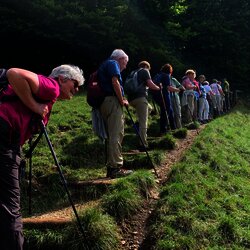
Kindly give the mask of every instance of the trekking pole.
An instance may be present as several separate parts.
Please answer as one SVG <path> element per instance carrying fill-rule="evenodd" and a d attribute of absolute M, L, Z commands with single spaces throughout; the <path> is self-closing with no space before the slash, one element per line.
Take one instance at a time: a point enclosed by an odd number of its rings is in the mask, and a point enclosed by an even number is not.
<path fill-rule="evenodd" d="M 40 133 L 38 137 L 36 139 L 34 143 L 32 145 L 32 137 L 30 138 L 29 143 L 29 150 L 25 155 L 26 158 L 29 158 L 29 178 L 28 195 L 29 199 L 28 206 L 29 215 L 33 214 L 32 213 L 31 205 L 32 201 L 32 153 L 36 146 L 40 140 L 43 133 Z"/>
<path fill-rule="evenodd" d="M 179 121 L 179 117 L 177 117 L 177 116 L 176 112 L 177 114 L 178 104 L 176 98 L 176 96 L 174 92 L 171 92 L 170 96 L 172 93 L 173 99 L 173 101 L 175 108 L 171 107 L 173 108 L 174 120 L 174 124 L 176 129 L 177 127 L 177 123 L 176 125 L 177 118 Z"/>
<path fill-rule="evenodd" d="M 29 197 L 28 208 L 29 215 L 33 214 L 32 213 L 31 205 L 32 199 L 32 182 L 31 184 L 32 180 L 32 153 L 30 153 L 29 158 L 29 179 L 28 194 Z M 32 138 L 30 138 L 29 143 L 31 149 Z"/>
<path fill-rule="evenodd" d="M 48 135 L 44 122 L 41 120 L 40 124 L 41 128 L 41 132 L 44 133 L 45 137 L 49 147 L 54 160 L 57 167 L 57 169 L 61 178 L 63 185 L 68 196 L 68 198 L 74 212 L 76 219 L 78 223 L 79 228 L 84 238 L 85 239 L 86 239 L 82 225 L 76 209 L 74 204 L 67 186 L 67 184 L 62 171 L 61 167 L 57 158 L 54 150 Z"/>
<path fill-rule="evenodd" d="M 159 174 L 158 176 L 157 171 L 151 159 L 144 143 L 143 142 L 138 130 L 138 129 L 135 123 L 134 122 L 128 107 L 126 104 L 125 106 L 131 121 L 138 137 L 139 137 L 140 141 L 143 146 L 143 148 L 147 156 L 148 160 L 152 166 L 154 170 L 156 177 L 159 178 Z"/>
<path fill-rule="evenodd" d="M 171 130 L 169 119 L 166 106 L 165 100 L 163 95 L 162 88 L 160 88 L 160 91 L 162 100 L 165 113 L 167 122 L 167 126 L 168 130 Z"/>
<path fill-rule="evenodd" d="M 108 158 L 108 143 L 107 139 L 104 139 L 105 147 L 105 164 L 107 164 Z"/>

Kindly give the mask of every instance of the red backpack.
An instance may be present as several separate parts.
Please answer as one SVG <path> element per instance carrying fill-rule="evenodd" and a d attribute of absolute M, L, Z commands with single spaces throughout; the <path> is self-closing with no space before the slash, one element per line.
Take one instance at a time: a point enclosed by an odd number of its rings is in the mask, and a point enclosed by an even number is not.
<path fill-rule="evenodd" d="M 90 76 L 87 86 L 87 102 L 91 107 L 95 108 L 99 108 L 103 102 L 105 98 L 105 93 L 101 86 L 100 82 L 98 82 L 97 71 L 94 71 Z"/>

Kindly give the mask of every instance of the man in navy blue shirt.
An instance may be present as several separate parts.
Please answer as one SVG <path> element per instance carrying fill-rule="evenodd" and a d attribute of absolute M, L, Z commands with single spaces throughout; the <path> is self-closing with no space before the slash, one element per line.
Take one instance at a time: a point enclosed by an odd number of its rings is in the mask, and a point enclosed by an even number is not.
<path fill-rule="evenodd" d="M 124 121 L 123 106 L 128 105 L 128 101 L 124 97 L 124 93 L 122 85 L 122 81 L 121 72 L 125 69 L 128 62 L 128 56 L 123 50 L 119 49 L 115 49 L 107 60 L 102 63 L 98 70 L 98 78 L 106 94 L 106 96 L 103 102 L 100 107 L 100 111 L 103 118 L 104 122 L 107 132 L 108 137 L 107 142 L 107 177 L 114 178 L 122 177 L 129 175 L 133 171 L 123 169 L 122 144 L 123 139 L 124 135 Z"/>

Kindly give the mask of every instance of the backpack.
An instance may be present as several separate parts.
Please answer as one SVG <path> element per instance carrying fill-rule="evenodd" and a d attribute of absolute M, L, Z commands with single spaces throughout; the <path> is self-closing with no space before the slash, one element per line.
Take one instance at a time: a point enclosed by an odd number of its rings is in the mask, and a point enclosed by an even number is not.
<path fill-rule="evenodd" d="M 124 83 L 124 92 L 128 95 L 134 95 L 136 94 L 138 90 L 140 85 L 138 79 L 138 73 L 141 69 L 137 70 L 135 70 L 130 73 L 126 79 Z"/>
<path fill-rule="evenodd" d="M 7 76 L 6 77 L 7 70 L 2 68 L 0 70 L 0 94 L 5 88 L 6 90 L 8 83 L 9 85 L 8 81 Z"/>
<path fill-rule="evenodd" d="M 98 82 L 97 71 L 94 71 L 90 76 L 87 86 L 87 103 L 93 108 L 99 108 L 103 102 L 105 98 L 105 93 L 100 84 L 100 82 Z"/>

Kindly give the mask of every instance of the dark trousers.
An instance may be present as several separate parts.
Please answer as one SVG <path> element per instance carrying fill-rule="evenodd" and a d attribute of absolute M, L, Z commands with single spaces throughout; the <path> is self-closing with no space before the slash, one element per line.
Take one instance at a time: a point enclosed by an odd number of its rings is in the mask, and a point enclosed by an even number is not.
<path fill-rule="evenodd" d="M 20 197 L 19 174 L 19 169 L 21 160 L 20 155 L 19 135 L 12 130 L 4 120 L 0 118 L 0 184 L 0 250 L 19 250 L 23 249 L 23 242 L 24 240 L 22 232 L 22 219 L 20 209 Z"/>
<path fill-rule="evenodd" d="M 171 129 L 175 129 L 176 128 L 174 118 L 174 114 L 171 102 L 169 92 L 163 89 L 162 91 L 163 97 L 161 95 L 160 91 L 156 91 L 158 92 L 154 93 L 153 98 L 160 108 L 160 132 L 163 133 L 167 132 L 167 130 L 168 120 Z"/>
<path fill-rule="evenodd" d="M 230 110 L 230 103 L 229 92 L 225 92 L 225 110 L 223 111 L 227 111 L 226 112 Z"/>

